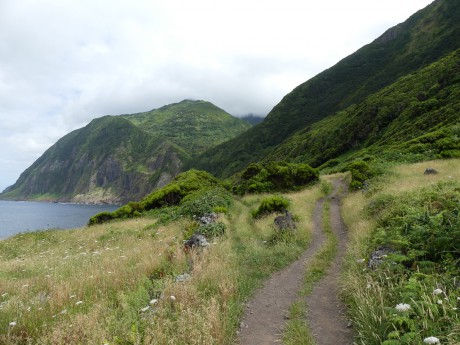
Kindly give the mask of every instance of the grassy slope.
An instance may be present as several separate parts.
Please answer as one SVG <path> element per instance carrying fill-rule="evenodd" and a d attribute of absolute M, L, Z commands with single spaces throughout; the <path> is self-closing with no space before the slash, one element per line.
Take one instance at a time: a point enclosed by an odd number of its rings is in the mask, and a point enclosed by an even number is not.
<path fill-rule="evenodd" d="M 0 343 L 18 344 L 25 339 L 33 339 L 32 343 L 115 343 L 232 344 L 243 308 L 241 302 L 267 277 L 299 256 L 308 243 L 311 216 L 316 200 L 322 193 L 317 187 L 287 195 L 293 202 L 292 212 L 299 217 L 299 228 L 303 229 L 292 242 L 269 243 L 275 232 L 272 226 L 273 217 L 263 218 L 254 222 L 251 215 L 263 196 L 248 196 L 237 200 L 224 220 L 228 225 L 227 235 L 219 239 L 206 251 L 192 255 L 193 265 L 192 281 L 175 283 L 174 278 L 188 270 L 189 261 L 182 249 L 183 237 L 193 222 L 184 218 L 166 225 L 158 225 L 158 218 L 153 216 L 69 231 L 51 231 L 22 234 L 0 242 L 0 300 L 1 304 Z M 158 303 L 142 312 L 152 299 L 159 299 Z M 16 326 L 9 326 L 9 322 L 16 322 Z M 176 300 L 171 302 L 170 296 L 175 296 Z"/>
<path fill-rule="evenodd" d="M 285 195 L 292 201 L 292 211 L 299 219 L 301 231 L 293 242 L 269 243 L 274 233 L 271 216 L 253 222 L 251 214 L 264 195 L 252 195 L 237 199 L 223 220 L 228 226 L 226 235 L 214 241 L 208 250 L 187 257 L 182 249 L 183 236 L 192 225 L 192 221 L 184 218 L 162 225 L 158 214 L 153 213 L 145 217 L 68 231 L 50 231 L 21 234 L 0 242 L 0 343 L 18 344 L 29 338 L 34 343 L 120 343 L 231 344 L 243 310 L 242 303 L 261 282 L 265 278 L 298 257 L 308 243 L 311 218 L 316 201 L 322 194 L 319 185 L 302 191 Z M 350 195 L 345 202 L 344 217 L 350 229 L 351 244 L 349 250 L 345 283 L 348 292 L 357 292 L 362 310 L 380 300 L 365 287 L 370 278 L 357 261 L 365 255 L 370 234 L 375 224 L 362 210 L 368 202 L 374 200 L 359 192 Z M 460 160 L 445 160 L 391 168 L 394 173 L 380 178 L 382 182 L 373 184 L 373 196 L 385 193 L 398 194 L 446 179 L 460 181 Z M 193 262 L 192 280 L 181 283 L 174 282 L 176 276 L 188 270 L 191 258 Z M 433 176 L 422 175 L 427 166 L 437 169 L 441 173 Z M 291 310 L 292 317 L 302 317 L 301 305 Z M 364 320 L 375 320 L 370 315 L 362 314 Z M 144 311 L 152 299 L 159 300 Z M 362 323 L 362 319 L 353 316 L 354 323 Z"/>
<path fill-rule="evenodd" d="M 434 336 L 441 339 L 441 344 L 460 344 L 460 317 L 458 313 L 460 291 L 455 280 L 456 275 L 458 280 L 458 267 L 459 247 L 458 238 L 453 240 L 457 245 L 457 250 L 452 252 L 452 261 L 442 250 L 438 252 L 442 258 L 437 265 L 421 257 L 412 263 L 404 256 L 391 258 L 400 263 L 374 270 L 366 269 L 366 261 L 371 251 L 375 250 L 383 227 L 388 220 L 385 215 L 399 212 L 399 216 L 391 216 L 389 220 L 395 223 L 390 229 L 398 229 L 400 222 L 406 222 L 406 233 L 402 242 L 390 232 L 384 237 L 396 245 L 404 245 L 405 241 L 422 228 L 417 223 L 426 221 L 425 217 L 438 218 L 449 213 L 442 207 L 443 203 L 457 202 L 455 214 L 459 209 L 460 160 L 455 160 L 440 160 L 393 167 L 391 174 L 384 175 L 372 183 L 370 191 L 366 193 L 357 192 L 350 195 L 344 202 L 343 216 L 349 229 L 350 243 L 344 278 L 344 294 L 350 309 L 349 313 L 358 337 L 357 343 L 367 345 L 384 343 L 389 345 L 420 344 L 425 337 Z M 438 239 L 442 241 L 443 233 L 437 233 L 435 238 L 424 236 L 403 251 L 407 255 L 423 255 L 423 253 L 410 251 Z M 400 303 L 411 304 L 411 310 L 407 312 L 397 312 L 395 306 Z M 457 189 L 450 187 L 438 190 L 438 182 L 457 183 Z M 368 211 L 374 209 L 382 202 L 388 204 L 379 213 L 370 215 Z M 428 166 L 440 172 L 436 175 L 423 175 L 424 171 Z M 446 231 L 458 231 L 459 223 L 446 224 Z M 433 234 L 438 228 L 435 222 L 431 224 Z M 436 287 L 444 291 L 439 295 L 434 294 Z M 405 269 L 401 262 L 409 265 Z"/>

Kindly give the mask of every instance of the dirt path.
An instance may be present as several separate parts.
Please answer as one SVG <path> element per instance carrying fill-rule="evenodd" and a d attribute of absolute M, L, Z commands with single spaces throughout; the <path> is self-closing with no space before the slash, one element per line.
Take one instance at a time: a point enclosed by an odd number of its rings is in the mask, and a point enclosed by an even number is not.
<path fill-rule="evenodd" d="M 311 259 L 326 241 L 322 229 L 322 214 L 324 199 L 320 199 L 317 203 L 313 217 L 314 223 L 311 245 L 297 261 L 272 276 L 247 304 L 247 310 L 240 329 L 238 340 L 240 345 L 250 345 L 281 344 L 281 337 L 289 308 L 298 298 L 298 293 L 301 289 L 306 267 Z M 351 344 L 351 332 L 346 326 L 346 321 L 341 315 L 342 306 L 337 296 L 337 282 L 340 265 L 345 250 L 346 240 L 345 228 L 340 215 L 340 198 L 339 191 L 344 182 L 336 180 L 334 184 L 334 189 L 331 199 L 331 225 L 339 239 L 338 254 L 326 276 L 320 281 L 314 289 L 311 296 L 307 301 L 309 308 L 309 321 L 312 332 L 315 336 L 319 345 L 342 344 Z"/>
<path fill-rule="evenodd" d="M 339 282 L 341 266 L 346 249 L 346 244 L 347 236 L 346 229 L 340 214 L 340 202 L 342 195 L 341 190 L 345 190 L 345 186 L 343 182 L 339 180 L 334 180 L 334 190 L 330 199 L 330 222 L 332 230 L 337 237 L 338 241 L 337 253 L 335 258 L 325 277 L 316 284 L 311 294 L 307 299 L 308 309 L 308 321 L 312 333 L 315 337 L 318 345 L 341 344 L 341 345 L 352 344 L 352 329 L 347 327 L 347 321 L 345 317 L 345 307 L 338 297 L 339 289 Z"/>

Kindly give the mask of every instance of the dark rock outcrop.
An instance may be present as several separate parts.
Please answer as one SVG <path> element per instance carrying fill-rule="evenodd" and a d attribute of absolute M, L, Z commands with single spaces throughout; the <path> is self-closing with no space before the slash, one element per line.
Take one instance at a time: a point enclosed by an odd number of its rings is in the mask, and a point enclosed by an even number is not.
<path fill-rule="evenodd" d="M 296 229 L 296 226 L 291 213 L 287 211 L 286 212 L 284 216 L 277 216 L 274 220 L 274 224 L 277 230 L 292 230 Z"/>

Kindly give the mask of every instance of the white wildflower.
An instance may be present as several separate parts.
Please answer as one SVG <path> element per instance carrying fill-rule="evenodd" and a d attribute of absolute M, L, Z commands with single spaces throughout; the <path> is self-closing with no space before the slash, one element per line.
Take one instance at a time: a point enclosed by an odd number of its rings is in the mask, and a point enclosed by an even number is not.
<path fill-rule="evenodd" d="M 70 295 L 70 297 L 68 298 L 72 299 L 76 297 L 76 295 Z"/>
<path fill-rule="evenodd" d="M 9 326 L 13 327 L 17 325 L 17 322 L 15 321 L 12 322 L 11 323 L 10 321 Z"/>
<path fill-rule="evenodd" d="M 434 290 L 433 293 L 434 295 L 438 295 L 443 293 L 443 290 L 442 290 L 438 288 Z"/>
<path fill-rule="evenodd" d="M 151 308 L 148 306 L 145 307 L 140 310 L 143 312 L 145 312 Z"/>
<path fill-rule="evenodd" d="M 398 311 L 403 312 L 407 311 L 412 307 L 408 304 L 404 303 L 399 303 L 401 304 L 396 305 L 396 307 L 395 307 Z"/>
<path fill-rule="evenodd" d="M 65 309 L 61 311 L 60 314 L 66 314 L 67 313 L 67 309 Z"/>
<path fill-rule="evenodd" d="M 443 301 L 442 300 L 438 300 L 437 303 L 437 304 L 441 304 L 439 305 L 443 304 Z"/>
<path fill-rule="evenodd" d="M 153 299 L 150 301 L 150 305 L 154 305 L 158 303 L 158 299 Z"/>
<path fill-rule="evenodd" d="M 170 300 L 174 302 L 175 300 L 176 302 L 176 297 L 172 295 L 171 297 L 170 295 Z"/>
<path fill-rule="evenodd" d="M 440 340 L 437 337 L 431 336 L 426 338 L 423 341 L 424 343 L 429 344 L 440 344 Z"/>
<path fill-rule="evenodd" d="M 83 304 L 83 301 L 78 301 L 74 304 L 77 305 Z"/>

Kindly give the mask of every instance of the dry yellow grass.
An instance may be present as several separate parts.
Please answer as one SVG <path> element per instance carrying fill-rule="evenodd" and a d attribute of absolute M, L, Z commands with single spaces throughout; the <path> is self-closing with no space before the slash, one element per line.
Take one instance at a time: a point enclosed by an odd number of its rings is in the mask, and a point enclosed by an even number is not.
<path fill-rule="evenodd" d="M 300 245 L 282 244 L 269 246 L 264 242 L 274 233 L 273 216 L 254 221 L 250 212 L 256 208 L 261 196 L 249 196 L 236 201 L 228 216 L 220 218 L 228 227 L 226 235 L 212 242 L 206 250 L 193 252 L 189 257 L 183 251 L 183 235 L 191 220 L 182 219 L 165 226 L 155 226 L 156 219 L 141 218 L 66 231 L 51 231 L 22 234 L 0 242 L 0 334 L 0 343 L 15 344 L 26 342 L 37 344 L 112 344 L 120 343 L 143 344 L 223 344 L 232 342 L 238 325 L 238 316 L 242 309 L 240 299 L 243 293 L 241 289 L 256 286 L 241 281 L 248 278 L 246 269 L 258 269 L 258 264 L 268 273 L 281 265 L 275 260 L 293 260 L 302 249 Z M 314 205 L 321 192 L 317 187 L 287 195 L 292 201 L 292 211 L 299 219 L 299 234 L 304 247 L 309 235 L 310 220 Z M 175 277 L 189 270 L 190 258 L 193 262 L 192 278 L 184 282 L 176 282 Z M 252 268 L 242 266 L 240 254 L 249 259 Z M 239 243 L 244 247 L 243 254 L 236 249 Z"/>

